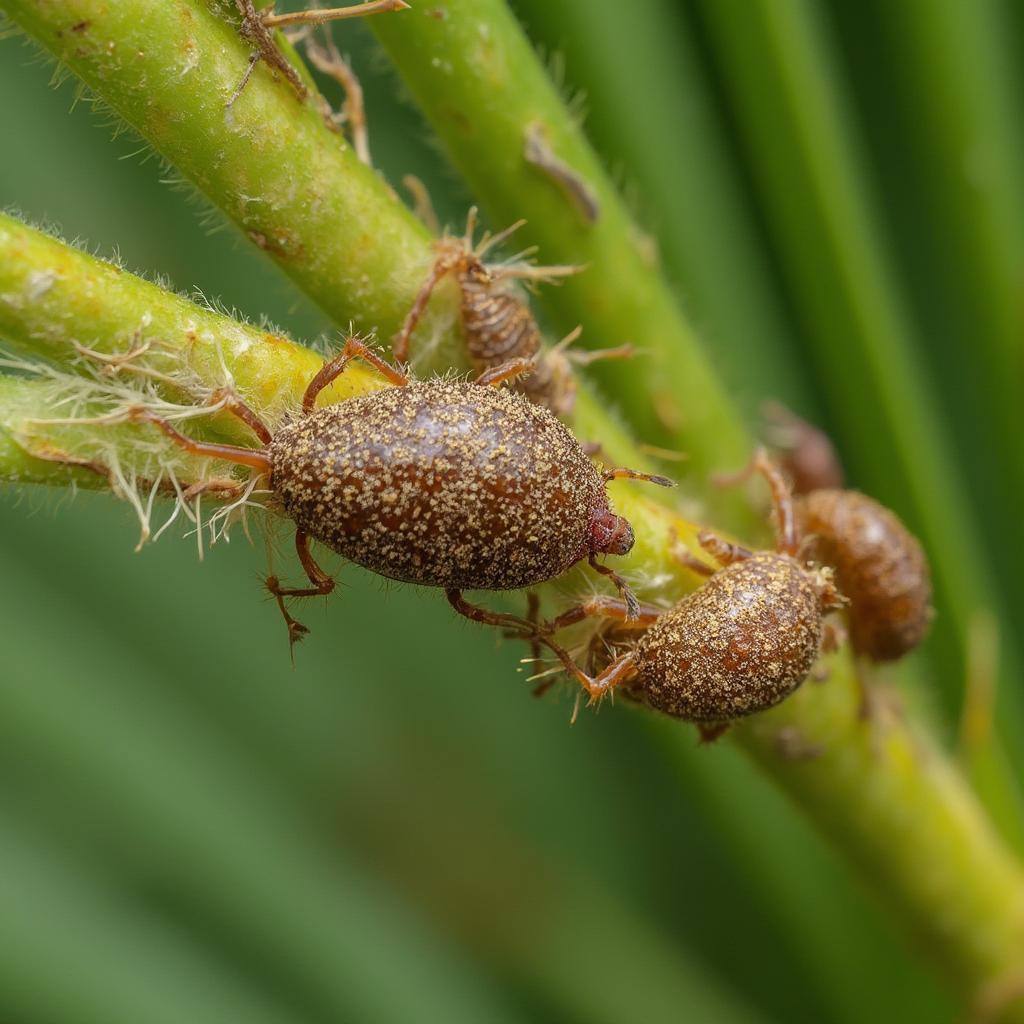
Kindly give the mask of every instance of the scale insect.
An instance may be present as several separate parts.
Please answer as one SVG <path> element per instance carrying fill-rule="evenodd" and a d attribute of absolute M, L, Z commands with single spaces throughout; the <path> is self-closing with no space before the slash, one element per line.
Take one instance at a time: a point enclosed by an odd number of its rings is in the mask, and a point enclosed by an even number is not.
<path fill-rule="evenodd" d="M 849 600 L 847 615 L 853 651 L 875 662 L 896 661 L 921 644 L 932 620 L 930 569 L 921 544 L 892 511 L 866 495 L 852 490 L 818 489 L 796 499 L 796 520 L 805 539 L 806 555 L 834 569 L 838 585 Z"/>
<path fill-rule="evenodd" d="M 826 435 L 788 413 L 797 430 L 793 452 L 800 453 L 797 462 L 805 471 L 796 476 L 794 514 L 803 557 L 833 568 L 838 586 L 848 601 L 846 613 L 851 644 L 855 652 L 874 662 L 897 661 L 923 641 L 932 619 L 930 569 L 921 544 L 893 512 L 874 499 L 858 491 L 841 488 L 842 472 L 836 455 Z M 765 452 L 758 450 L 749 466 L 727 482 L 739 481 L 755 471 L 769 477 L 774 467 Z M 792 474 L 792 461 L 784 463 Z"/>
<path fill-rule="evenodd" d="M 568 610 L 540 628 L 539 639 L 555 653 L 594 703 L 620 687 L 666 715 L 697 723 L 704 740 L 715 739 L 734 720 L 775 706 L 805 681 L 821 651 L 824 615 L 843 604 L 829 569 L 808 569 L 800 562 L 791 495 L 782 476 L 772 469 L 770 477 L 777 518 L 777 550 L 755 552 L 728 542 L 707 530 L 698 535 L 701 546 L 722 566 L 717 570 L 683 550 L 676 553 L 686 566 L 709 580 L 668 610 L 645 605 L 629 624 L 624 602 L 599 596 Z M 587 675 L 552 637 L 557 631 L 590 617 L 618 620 L 646 632 L 596 676 Z"/>
<path fill-rule="evenodd" d="M 531 360 L 531 373 L 515 383 L 516 389 L 560 417 L 572 413 L 576 391 L 573 364 L 583 365 L 599 359 L 629 357 L 634 351 L 630 344 L 588 353 L 567 352 L 568 346 L 578 337 L 579 327 L 553 348 L 544 352 L 542 333 L 525 299 L 506 282 L 516 279 L 538 282 L 577 274 L 581 268 L 569 265 L 537 266 L 522 260 L 528 251 L 502 264 L 486 264 L 483 257 L 526 223 L 521 220 L 492 236 L 486 232 L 474 247 L 477 210 L 470 208 L 465 234 L 461 238 L 445 237 L 435 244 L 438 254 L 428 278 L 418 294 L 391 348 L 398 363 L 407 363 L 412 334 L 421 319 L 433 290 L 446 275 L 452 274 L 458 282 L 462 331 L 469 359 L 478 373 L 515 359 Z"/>
<path fill-rule="evenodd" d="M 583 559 L 616 584 L 631 617 L 640 606 L 623 579 L 596 559 L 603 554 L 628 554 L 635 540 L 629 522 L 611 510 L 606 492 L 608 481 L 625 476 L 671 487 L 668 479 L 624 469 L 598 470 L 570 431 L 546 410 L 500 384 L 529 368 L 528 360 L 516 360 L 482 374 L 475 382 L 443 380 L 414 381 L 380 358 L 356 338 L 348 338 L 340 352 L 313 377 L 304 394 L 301 416 L 272 434 L 255 413 L 235 397 L 224 406 L 249 426 L 264 446 L 256 449 L 193 440 L 153 413 L 137 408 L 128 415 L 152 423 L 184 450 L 245 466 L 265 478 L 274 504 L 295 523 L 297 553 L 310 585 L 288 589 L 273 575 L 266 581 L 286 620 L 292 644 L 308 631 L 288 611 L 284 599 L 330 594 L 336 583 L 314 560 L 309 541 L 316 540 L 355 563 L 388 578 L 442 588 L 456 611 L 476 621 L 532 633 L 535 626 L 515 616 L 495 613 L 466 602 L 462 590 L 511 590 L 531 587 L 558 576 Z M 315 410 L 316 398 L 356 356 L 368 362 L 395 386 Z"/>
<path fill-rule="evenodd" d="M 837 452 L 830 438 L 824 431 L 798 416 L 778 402 L 771 401 L 764 405 L 764 414 L 768 424 L 767 435 L 796 496 L 806 494 L 814 490 L 843 488 L 844 472 Z"/>

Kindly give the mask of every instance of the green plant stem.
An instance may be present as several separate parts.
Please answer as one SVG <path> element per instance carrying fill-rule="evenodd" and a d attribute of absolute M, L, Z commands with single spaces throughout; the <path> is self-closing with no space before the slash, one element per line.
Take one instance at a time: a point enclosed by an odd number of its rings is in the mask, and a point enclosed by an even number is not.
<path fill-rule="evenodd" d="M 745 462 L 751 443 L 733 405 L 661 275 L 655 242 L 635 224 L 605 171 L 503 0 L 448 0 L 439 7 L 425 4 L 394 19 L 376 19 L 371 24 L 456 165 L 497 227 L 526 217 L 523 240 L 538 245 L 540 262 L 582 264 L 586 271 L 540 293 L 562 332 L 582 323 L 584 344 L 604 348 L 631 339 L 644 353 L 632 361 L 595 367 L 601 381 L 614 386 L 632 423 L 643 438 L 674 442 L 688 453 L 687 483 L 738 526 L 751 526 L 745 503 L 707 488 L 708 475 Z M 564 170 L 552 173 L 525 158 L 529 139 L 539 140 Z"/>
<path fill-rule="evenodd" d="M 66 65 L 283 269 L 337 322 L 389 337 L 397 331 L 433 261 L 429 234 L 371 169 L 361 164 L 342 137 L 328 128 L 313 100 L 302 102 L 260 62 L 236 101 L 226 106 L 248 67 L 249 46 L 215 5 L 193 0 L 153 3 L 142 0 L 69 0 L 60 4 L 11 0 L 3 5 L 9 16 Z M 444 281 L 423 331 L 454 350 L 455 289 Z M 436 358 L 450 365 L 452 352 L 441 351 Z"/>
<path fill-rule="evenodd" d="M 0 335 L 23 351 L 68 368 L 80 357 L 75 343 L 104 354 L 124 353 L 140 342 L 154 343 L 142 362 L 159 372 L 187 371 L 211 387 L 223 386 L 225 368 L 243 400 L 276 416 L 296 399 L 324 361 L 319 355 L 282 336 L 236 320 L 189 301 L 32 228 L 12 216 L 0 213 Z M 335 402 L 364 389 L 380 377 L 360 364 L 353 364 L 324 397 Z M 250 444 L 252 435 L 229 417 L 220 417 L 217 426 L 234 437 Z"/>
<path fill-rule="evenodd" d="M 727 74 L 754 166 L 803 317 L 811 328 L 812 350 L 856 472 L 871 493 L 902 512 L 924 540 L 935 572 L 941 620 L 948 625 L 932 641 L 941 647 L 945 670 L 940 676 L 947 719 L 955 720 L 960 694 L 960 674 L 947 668 L 964 664 L 969 626 L 978 610 L 999 608 L 957 470 L 944 455 L 947 418 L 933 404 L 924 383 L 927 377 L 907 313 L 900 302 L 867 185 L 858 171 L 860 154 L 840 85 L 830 70 L 828 41 L 815 8 L 805 2 L 758 2 L 702 3 Z M 1019 741 L 1022 735 L 1017 661 L 1013 648 L 1006 649 L 999 691 L 1001 731 Z M 994 811 L 1021 803 L 1013 775 L 986 774 L 985 787 L 1000 778 L 998 789 L 982 794 Z M 1020 836 L 1019 811 L 1005 832 Z M 868 408 L 874 423 L 864 421 Z M 1017 741 L 1006 749 L 1020 751 Z"/>
<path fill-rule="evenodd" d="M 737 739 L 862 869 L 967 995 L 1008 976 L 1019 966 L 1019 952 L 1024 946 L 1024 877 L 945 755 L 900 716 L 880 712 L 869 725 L 858 718 L 858 693 L 848 660 L 834 656 L 828 685 L 808 684 L 785 704 L 735 730 Z M 52 354 L 78 336 L 113 349 L 118 339 L 131 339 L 138 328 L 139 299 L 147 297 L 153 336 L 182 337 L 178 352 L 188 359 L 191 334 L 170 329 L 201 314 L 211 337 L 232 336 L 231 320 L 164 292 L 154 286 L 15 223 L 4 225 L 9 246 L 13 237 L 29 252 L 62 251 L 60 286 L 67 301 L 39 310 L 33 293 L 15 292 L 30 301 L 5 302 L 0 333 L 36 351 Z M 696 579 L 678 569 L 667 554 L 671 529 L 690 541 L 693 525 L 675 518 L 636 487 L 615 485 L 615 505 L 634 522 L 639 542 L 629 568 L 671 580 L 661 596 L 674 597 L 697 584 Z M 275 358 L 262 364 L 262 373 L 275 380 L 273 392 L 285 406 L 297 401 L 305 382 L 297 368 L 316 364 L 319 358 L 284 338 L 272 341 Z M 595 404 L 584 400 L 584 413 L 593 425 L 615 430 Z M 246 352 L 228 348 L 224 355 L 230 370 L 246 363 Z M 233 326 L 255 346 L 270 343 L 251 327 Z M 3 461 L 5 446 L 0 442 L 0 477 L 12 478 L 17 467 Z M 193 373 L 212 366 L 215 380 L 224 371 L 211 359 L 192 363 Z M 92 287 L 96 274 L 109 274 L 119 288 Z M 368 374 L 353 389 L 378 387 L 380 382 Z M 0 244 L 0 268 L 14 264 Z M 5 381 L 6 388 L 24 388 L 32 383 Z M 10 277 L 0 287 L 0 294 L 9 295 Z M 76 288 L 84 290 L 81 303 L 71 297 Z M 813 758 L 793 757 L 794 752 L 815 753 Z M 248 385 L 259 392 L 257 374 Z"/>
<path fill-rule="evenodd" d="M 916 140 L 921 147 L 932 213 L 941 218 L 950 243 L 962 257 L 958 267 L 962 287 L 972 295 L 974 312 L 986 320 L 986 329 L 978 337 L 981 361 L 990 372 L 989 387 L 1011 383 L 1001 377 L 1020 371 L 1020 278 L 1024 263 L 1024 156 L 1018 131 L 1019 109 L 1014 95 L 1012 34 L 996 4 L 962 4 L 952 0 L 910 0 L 900 5 L 880 4 L 879 11 L 904 60 L 898 64 L 916 116 Z"/>
<path fill-rule="evenodd" d="M 585 131 L 607 163 L 623 167 L 628 193 L 656 223 L 668 278 L 682 284 L 689 316 L 701 326 L 701 336 L 728 388 L 753 421 L 759 414 L 758 404 L 771 396 L 820 419 L 821 411 L 794 341 L 795 329 L 778 295 L 767 257 L 719 122 L 707 76 L 702 71 L 697 50 L 675 0 L 644 0 L 639 4 L 607 4 L 598 11 L 590 0 L 518 0 L 516 7 L 533 41 L 564 60 L 568 89 L 575 82 L 587 82 Z"/>
<path fill-rule="evenodd" d="M 929 276 L 918 301 L 926 305 L 925 329 L 948 338 L 939 358 L 949 369 L 937 376 L 949 407 L 964 402 L 972 413 L 958 422 L 954 437 L 975 508 L 983 508 L 990 525 L 983 538 L 1006 600 L 1015 601 L 1024 569 L 1024 548 L 1004 541 L 1014 534 L 1024 514 L 1024 468 L 1019 459 L 1002 459 L 987 473 L 978 452 L 1002 450 L 1008 438 L 1024 438 L 1024 409 L 1020 384 L 1023 379 L 1021 281 L 1024 276 L 1024 159 L 1018 131 L 1019 112 L 1012 81 L 1012 34 L 1003 23 L 1004 14 L 993 4 L 910 0 L 902 4 L 880 4 L 879 11 L 883 30 L 902 59 L 895 63 L 895 85 L 905 96 L 906 147 L 895 158 L 906 168 L 909 163 L 925 224 L 918 243 L 932 250 Z M 935 303 L 935 294 L 950 297 Z"/>

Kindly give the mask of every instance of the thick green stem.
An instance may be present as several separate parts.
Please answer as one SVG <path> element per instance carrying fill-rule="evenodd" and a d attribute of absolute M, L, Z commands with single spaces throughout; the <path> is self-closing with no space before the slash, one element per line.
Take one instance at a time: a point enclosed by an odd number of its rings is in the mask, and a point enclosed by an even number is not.
<path fill-rule="evenodd" d="M 518 0 L 516 7 L 533 42 L 564 58 L 568 83 L 586 82 L 586 131 L 607 164 L 620 165 L 643 211 L 655 218 L 668 278 L 683 286 L 689 317 L 701 325 L 702 344 L 715 354 L 715 366 L 739 404 L 756 417 L 759 401 L 771 396 L 820 417 L 820 410 L 795 344 L 795 330 L 778 292 L 741 183 L 738 166 L 729 159 L 726 136 L 716 115 L 712 92 L 680 7 L 674 0 L 643 0 L 642 5 L 604 4 L 598 12 L 591 0 Z"/>
<path fill-rule="evenodd" d="M 742 463 L 749 455 L 750 439 L 700 345 L 660 273 L 656 242 L 637 227 L 601 164 L 503 0 L 448 0 L 409 11 L 402 18 L 376 19 L 372 25 L 457 166 L 498 226 L 526 217 L 522 238 L 539 246 L 541 262 L 580 264 L 586 270 L 541 294 L 563 331 L 583 323 L 583 343 L 602 348 L 631 339 L 644 355 L 628 363 L 613 363 L 599 369 L 600 379 L 613 387 L 642 436 L 671 440 L 688 452 L 687 483 L 729 514 L 734 527 L 751 525 L 744 504 L 734 496 L 707 492 L 708 474 Z"/>
<path fill-rule="evenodd" d="M 926 544 L 936 577 L 941 628 L 931 643 L 942 651 L 942 667 L 963 665 L 969 627 L 979 610 L 999 608 L 961 480 L 944 444 L 949 419 L 930 399 L 922 358 L 925 347 L 916 339 L 883 244 L 884 237 L 866 179 L 857 171 L 862 162 L 856 133 L 852 129 L 841 84 L 831 70 L 829 43 L 818 11 L 808 2 L 758 3 L 706 2 L 702 4 L 737 102 L 746 141 L 802 315 L 812 329 L 812 350 L 858 476 L 872 493 L 905 513 Z M 999 700 L 1006 713 L 999 716 L 1001 732 L 1017 741 L 1021 738 L 1018 658 L 1008 645 L 1004 658 Z M 1015 778 L 1004 775 L 996 790 L 984 796 L 994 809 L 1020 802 Z M 960 695 L 958 672 L 940 672 L 948 719 L 955 716 Z M 994 773 L 978 779 L 988 785 L 1000 776 Z"/>
<path fill-rule="evenodd" d="M 824 684 L 807 684 L 791 700 L 741 726 L 740 742 L 801 804 L 814 807 L 817 824 L 880 885 L 887 908 L 902 917 L 962 990 L 977 993 L 990 984 L 1020 977 L 1024 944 L 1024 879 L 1019 862 L 1004 847 L 970 789 L 948 760 L 906 717 L 904 709 L 877 703 L 869 723 L 859 716 L 858 692 L 831 679 Z M 1014 1003 L 1005 1020 L 1024 1020 L 1024 1003 Z M 933 912 L 923 917 L 910 909 L 929 905 Z M 958 879 L 970 874 L 973 883 L 966 889 Z M 824 700 L 821 690 L 833 691 Z"/>
<path fill-rule="evenodd" d="M 213 389 L 226 383 L 225 369 L 241 397 L 274 418 L 293 402 L 322 364 L 322 357 L 284 337 L 235 320 L 191 302 L 31 228 L 9 215 L 0 214 L 0 335 L 27 352 L 64 367 L 80 357 L 76 344 L 104 354 L 124 353 L 137 344 L 151 342 L 143 362 L 159 372 L 188 372 Z M 337 401 L 368 387 L 380 378 L 357 362 L 343 374 L 324 397 Z M 221 427 L 248 441 L 252 436 L 222 417 Z"/>
<path fill-rule="evenodd" d="M 828 684 L 809 684 L 783 705 L 735 730 L 736 738 L 861 867 L 913 933 L 919 935 L 966 995 L 1013 977 L 1024 942 L 1024 875 L 945 756 L 900 715 L 880 710 L 870 724 L 858 718 L 858 693 L 848 660 L 834 656 Z M 166 341 L 161 359 L 185 361 L 191 371 L 213 385 L 222 379 L 215 339 L 234 340 L 221 347 L 228 370 L 239 375 L 249 395 L 269 395 L 284 408 L 299 400 L 306 373 L 320 358 L 285 339 L 273 337 L 210 312 L 14 222 L 5 222 L 0 241 L 2 312 L 0 332 L 37 353 L 56 355 L 75 340 L 109 352 L 128 346 L 147 312 L 144 335 Z M 615 484 L 614 501 L 637 528 L 638 545 L 628 567 L 650 578 L 669 578 L 660 596 L 674 598 L 699 582 L 673 564 L 668 552 L 670 530 L 691 541 L 693 528 L 650 501 L 639 488 Z M 0 476 L 10 479 L 24 472 L 23 455 L 11 447 L 0 430 Z M 580 418 L 596 429 L 616 429 L 584 394 Z M 0 400 L 10 410 L 11 395 L 28 396 L 32 382 L 5 381 Z M 352 375 L 350 393 L 379 386 L 377 377 Z"/>
<path fill-rule="evenodd" d="M 227 105 L 248 67 L 249 47 L 217 5 L 188 0 L 152 3 L 141 0 L 69 0 L 59 3 L 11 0 L 3 5 L 10 17 L 78 75 L 111 107 L 266 253 L 337 322 L 390 337 L 399 327 L 433 261 L 429 234 L 371 169 L 362 164 L 341 136 L 329 130 L 313 100 L 303 102 L 261 63 L 235 102 Z M 447 281 L 423 329 L 438 342 L 454 344 L 455 291 Z"/>

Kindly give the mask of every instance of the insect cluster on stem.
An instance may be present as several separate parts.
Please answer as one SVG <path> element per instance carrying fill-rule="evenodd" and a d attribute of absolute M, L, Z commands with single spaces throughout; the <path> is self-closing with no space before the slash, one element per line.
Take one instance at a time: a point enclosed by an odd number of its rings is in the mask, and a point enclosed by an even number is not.
<path fill-rule="evenodd" d="M 633 624 L 644 631 L 627 652 L 617 657 L 595 677 L 584 672 L 552 637 L 561 629 L 591 616 L 626 621 L 626 610 L 621 602 L 598 597 L 568 610 L 544 626 L 542 639 L 595 703 L 617 688 L 626 689 L 656 710 L 698 724 L 705 739 L 717 737 L 731 721 L 774 706 L 796 689 L 807 677 L 821 649 L 824 615 L 844 603 L 827 568 L 806 568 L 798 558 L 799 549 L 790 494 L 781 475 L 770 473 L 777 518 L 777 549 L 755 552 L 726 541 L 707 529 L 699 535 L 700 546 L 720 564 L 717 570 L 680 548 L 676 554 L 688 568 L 709 578 L 705 585 L 666 610 L 644 605 Z"/>
<path fill-rule="evenodd" d="M 580 332 L 576 330 L 555 347 L 544 351 L 542 332 L 527 302 L 510 283 L 517 279 L 532 282 L 548 281 L 580 272 L 576 266 L 538 266 L 524 260 L 531 250 L 520 253 L 501 264 L 484 263 L 484 257 L 525 223 L 520 220 L 493 236 L 487 233 L 474 245 L 477 212 L 470 208 L 464 237 L 445 237 L 436 243 L 437 258 L 391 347 L 398 363 L 407 362 L 412 335 L 438 282 L 452 273 L 459 287 L 461 326 L 467 354 L 474 368 L 480 373 L 514 359 L 530 360 L 531 370 L 514 384 L 517 389 L 558 416 L 570 416 L 574 406 L 576 386 L 573 364 L 586 364 L 596 359 L 623 358 L 633 354 L 629 344 L 586 354 L 567 351 Z"/>
<path fill-rule="evenodd" d="M 778 429 L 774 435 L 783 450 L 782 464 L 793 485 L 797 526 L 804 539 L 807 556 L 834 569 L 839 587 L 848 600 L 847 617 L 853 651 L 875 662 L 897 660 L 921 643 L 932 619 L 930 570 L 920 542 L 891 510 L 859 491 L 843 489 L 844 472 L 828 435 L 777 404 L 770 406 L 770 414 Z"/>
<path fill-rule="evenodd" d="M 252 429 L 265 447 L 253 449 L 193 440 L 158 416 L 136 409 L 135 418 L 151 421 L 184 450 L 246 466 L 263 476 L 279 509 L 296 523 L 296 548 L 310 586 L 286 589 L 274 575 L 266 580 L 286 619 L 293 643 L 307 631 L 285 607 L 285 598 L 327 595 L 336 583 L 314 560 L 309 545 L 312 538 L 350 560 L 388 578 L 443 588 L 455 610 L 477 621 L 532 632 L 531 622 L 468 604 L 461 592 L 467 589 L 510 590 L 534 586 L 558 576 L 582 559 L 613 581 L 632 613 L 639 605 L 623 578 L 596 560 L 600 554 L 627 554 L 635 541 L 630 523 L 610 510 L 605 487 L 616 476 L 670 485 L 667 479 L 622 468 L 599 472 L 574 436 L 550 412 L 500 385 L 526 369 L 530 362 L 518 359 L 484 373 L 474 382 L 443 380 L 414 381 L 382 360 L 357 339 L 349 337 L 339 355 L 324 366 L 306 388 L 300 417 L 272 434 L 253 411 L 235 398 L 226 406 Z M 316 398 L 356 356 L 368 361 L 395 385 L 316 410 Z"/>

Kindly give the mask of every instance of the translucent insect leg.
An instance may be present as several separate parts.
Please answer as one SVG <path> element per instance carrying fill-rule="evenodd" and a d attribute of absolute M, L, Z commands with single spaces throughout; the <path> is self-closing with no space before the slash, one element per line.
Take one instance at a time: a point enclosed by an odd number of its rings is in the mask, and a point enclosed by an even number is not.
<path fill-rule="evenodd" d="M 780 471 L 763 448 L 758 448 L 749 464 L 737 473 L 718 477 L 715 482 L 720 486 L 731 486 L 744 481 L 754 473 L 760 473 L 767 481 L 771 491 L 775 515 L 776 537 L 776 547 L 778 551 L 794 556 L 798 554 L 799 542 L 797 538 L 791 489 Z"/>

